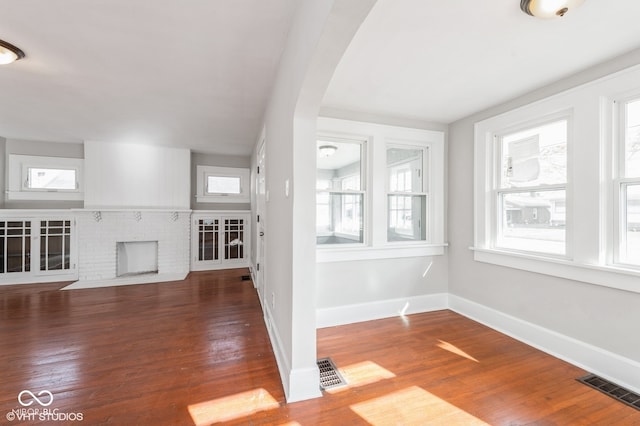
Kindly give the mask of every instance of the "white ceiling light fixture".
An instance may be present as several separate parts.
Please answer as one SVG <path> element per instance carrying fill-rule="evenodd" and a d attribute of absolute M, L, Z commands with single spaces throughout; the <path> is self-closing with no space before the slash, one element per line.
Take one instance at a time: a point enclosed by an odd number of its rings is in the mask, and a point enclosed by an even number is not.
<path fill-rule="evenodd" d="M 0 40 L 0 65 L 4 65 L 12 63 L 16 61 L 25 57 L 25 53 L 17 47 L 7 42 Z"/>
<path fill-rule="evenodd" d="M 522 11 L 532 16 L 546 19 L 560 17 L 564 16 L 567 12 L 576 8 L 585 0 L 521 0 L 520 6 Z"/>
<path fill-rule="evenodd" d="M 326 144 L 328 145 L 322 145 L 318 147 L 319 153 L 321 157 L 328 157 L 334 155 L 338 148 L 336 146 Z"/>

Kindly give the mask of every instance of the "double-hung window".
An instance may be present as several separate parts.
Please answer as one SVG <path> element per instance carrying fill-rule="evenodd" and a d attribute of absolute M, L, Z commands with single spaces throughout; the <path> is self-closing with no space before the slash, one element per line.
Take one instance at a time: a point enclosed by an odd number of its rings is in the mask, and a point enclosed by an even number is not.
<path fill-rule="evenodd" d="M 619 228 L 617 233 L 618 243 L 617 263 L 640 266 L 640 97 L 619 103 L 620 128 L 619 137 L 618 176 L 616 186 L 619 196 L 618 208 L 619 212 L 618 217 Z"/>
<path fill-rule="evenodd" d="M 324 245 L 339 244 L 364 244 L 364 219 L 365 189 L 363 176 L 364 164 L 365 142 L 361 141 L 341 140 L 318 140 L 317 174 L 316 185 L 316 224 L 317 244 Z"/>
<path fill-rule="evenodd" d="M 563 117 L 550 121 L 501 134 L 495 136 L 496 149 L 494 202 L 497 210 L 495 214 L 495 247 L 501 249 L 557 255 L 566 255 L 566 250 L 567 167 L 568 117 Z"/>
<path fill-rule="evenodd" d="M 428 196 L 427 192 L 428 184 L 426 179 L 424 166 L 427 162 L 428 154 L 428 148 L 398 145 L 389 145 L 386 150 L 387 180 L 387 241 L 391 242 L 398 241 L 427 241 L 427 210 Z"/>

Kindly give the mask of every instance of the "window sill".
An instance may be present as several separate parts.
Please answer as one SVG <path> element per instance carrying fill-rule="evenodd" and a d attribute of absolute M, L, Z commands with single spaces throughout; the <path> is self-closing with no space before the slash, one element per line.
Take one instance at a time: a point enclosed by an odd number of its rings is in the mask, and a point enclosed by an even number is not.
<path fill-rule="evenodd" d="M 636 293 L 640 293 L 640 269 L 627 268 L 610 265 L 599 265 L 580 263 L 570 260 L 503 251 L 499 250 L 470 247 L 474 252 L 474 260 L 478 261 L 542 274 L 562 278 L 583 282 Z"/>
<path fill-rule="evenodd" d="M 361 247 L 341 248 L 337 247 L 318 248 L 316 251 L 316 259 L 317 263 L 322 263 L 350 261 L 401 258 L 414 257 L 435 256 L 444 254 L 446 244 L 433 244 L 423 245 L 407 246 Z"/>
<path fill-rule="evenodd" d="M 242 196 L 221 196 L 209 195 L 211 196 L 205 195 L 197 195 L 196 198 L 197 203 L 240 203 L 238 204 L 246 203 L 250 203 L 250 197 Z"/>
<path fill-rule="evenodd" d="M 53 201 L 57 200 L 62 201 L 80 201 L 84 199 L 84 193 L 73 191 L 7 191 L 7 200 L 36 200 Z"/>

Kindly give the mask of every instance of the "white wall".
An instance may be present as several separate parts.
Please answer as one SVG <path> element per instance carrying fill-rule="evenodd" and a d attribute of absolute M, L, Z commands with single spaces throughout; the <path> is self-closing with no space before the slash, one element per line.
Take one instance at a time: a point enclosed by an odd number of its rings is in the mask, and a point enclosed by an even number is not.
<path fill-rule="evenodd" d="M 169 148 L 147 145 L 95 142 L 85 142 L 85 208 L 143 208 L 190 209 L 190 151 L 186 149 Z"/>
<path fill-rule="evenodd" d="M 355 32 L 376 0 L 315 0 L 300 2 L 282 57 L 265 117 L 267 192 L 265 250 L 268 254 L 265 267 L 266 316 L 287 400 L 293 401 L 320 396 L 318 371 L 316 364 L 315 301 L 315 218 L 312 212 L 315 200 L 315 124 L 320 103 L 334 69 Z M 285 196 L 285 182 L 289 182 L 290 194 Z"/>
<path fill-rule="evenodd" d="M 555 333 L 584 343 L 583 347 L 593 347 L 593 352 L 606 351 L 612 358 L 621 357 L 621 362 L 632 366 L 636 371 L 626 371 L 630 376 L 618 378 L 636 387 L 640 386 L 639 365 L 633 364 L 640 362 L 640 346 L 634 332 L 626 324 L 640 324 L 640 294 L 483 263 L 475 262 L 469 248 L 474 244 L 473 221 L 473 181 L 474 123 L 487 118 L 546 97 L 632 65 L 640 63 L 640 49 L 602 65 L 595 67 L 507 103 L 458 121 L 450 125 L 449 150 L 449 224 L 449 291 L 452 295 L 480 305 L 484 311 L 491 310 L 498 315 L 505 315 L 532 327 L 542 327 L 550 333 Z"/>

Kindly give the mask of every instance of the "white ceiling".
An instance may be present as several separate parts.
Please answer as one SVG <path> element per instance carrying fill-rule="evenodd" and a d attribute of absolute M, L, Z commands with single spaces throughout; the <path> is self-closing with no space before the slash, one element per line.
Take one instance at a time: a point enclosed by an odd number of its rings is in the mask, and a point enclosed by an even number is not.
<path fill-rule="evenodd" d="M 449 123 L 548 84 L 593 65 L 640 47 L 640 0 L 587 0 L 578 8 L 559 19 L 544 20 L 521 13 L 518 0 L 493 0 L 483 1 L 461 0 L 379 0 L 356 35 L 336 71 L 323 102 L 324 110 L 366 113 L 373 116 L 392 117 L 442 123 Z"/>
<path fill-rule="evenodd" d="M 234 155 L 248 155 L 256 141 L 277 65 L 298 0 L 74 0 L 0 0 L 0 38 L 20 46 L 28 58 L 0 69 L 0 136 L 19 139 L 70 142 L 87 140 L 137 142 L 186 147 L 197 151 Z M 338 67 L 324 100 L 323 109 L 448 123 L 640 46 L 640 0 L 588 0 L 578 9 L 558 20 L 544 21 L 521 13 L 518 0 L 473 1 L 469 0 L 379 0 Z"/>
<path fill-rule="evenodd" d="M 67 142 L 79 142 L 85 140 L 134 142 L 188 147 L 198 151 L 248 155 L 259 134 L 262 117 L 296 4 L 295 0 L 21 0 L 0 0 L 0 38 L 16 45 L 26 52 L 27 57 L 9 66 L 0 67 L 0 136 L 22 139 Z"/>

